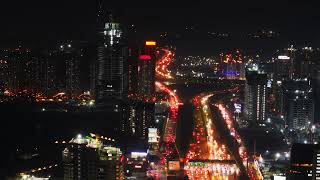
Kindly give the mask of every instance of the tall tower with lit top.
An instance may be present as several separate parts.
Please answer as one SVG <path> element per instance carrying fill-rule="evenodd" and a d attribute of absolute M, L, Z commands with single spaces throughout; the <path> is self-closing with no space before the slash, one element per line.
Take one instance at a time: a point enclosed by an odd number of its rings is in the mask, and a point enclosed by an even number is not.
<path fill-rule="evenodd" d="M 110 14 L 106 21 L 104 27 L 100 30 L 98 39 L 97 44 L 97 57 L 96 68 L 95 89 L 96 105 L 110 105 L 109 101 L 110 102 L 120 102 L 126 99 L 128 91 L 128 61 L 127 63 L 128 55 L 128 49 L 126 45 L 124 34 L 122 29 L 120 23 L 116 22 L 111 14 Z M 111 103 L 111 105 L 117 105 L 117 103 Z"/>

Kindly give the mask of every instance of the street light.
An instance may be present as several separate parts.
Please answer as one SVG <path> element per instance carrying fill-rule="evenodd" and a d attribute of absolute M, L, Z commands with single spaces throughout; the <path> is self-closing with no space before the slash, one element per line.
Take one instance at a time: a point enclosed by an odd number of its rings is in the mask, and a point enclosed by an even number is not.
<path fill-rule="evenodd" d="M 285 157 L 288 158 L 290 157 L 290 154 L 287 152 L 285 152 Z"/>
<path fill-rule="evenodd" d="M 269 118 L 267 118 L 267 123 L 271 123 L 271 119 Z"/>

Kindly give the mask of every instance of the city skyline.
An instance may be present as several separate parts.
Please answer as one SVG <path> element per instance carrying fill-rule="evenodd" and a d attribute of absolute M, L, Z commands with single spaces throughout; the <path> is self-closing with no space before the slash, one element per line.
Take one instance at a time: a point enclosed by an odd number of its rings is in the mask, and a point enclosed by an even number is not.
<path fill-rule="evenodd" d="M 5 26 L 0 33 L 0 109 L 3 119 L 0 135 L 5 146 L 1 148 L 0 179 L 28 180 L 36 178 L 74 180 L 90 179 L 94 180 L 155 179 L 180 179 L 279 180 L 319 179 L 320 137 L 320 25 L 317 3 L 308 3 L 267 1 L 261 4 L 252 2 L 214 2 L 210 5 L 203 2 L 186 3 L 160 2 L 156 5 L 135 2 L 119 4 L 102 0 L 90 2 L 70 1 L 66 2 L 52 2 L 47 4 L 35 1 L 16 3 L 5 2 L 6 10 L 0 11 L 0 18 Z M 309 156 L 303 155 L 304 150 Z"/>

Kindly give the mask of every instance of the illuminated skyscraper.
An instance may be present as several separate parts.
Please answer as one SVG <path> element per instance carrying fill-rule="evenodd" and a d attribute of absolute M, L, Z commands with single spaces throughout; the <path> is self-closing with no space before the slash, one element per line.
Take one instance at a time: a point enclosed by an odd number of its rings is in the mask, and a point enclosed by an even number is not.
<path fill-rule="evenodd" d="M 274 61 L 274 72 L 273 79 L 278 80 L 286 80 L 295 79 L 310 78 L 314 75 L 315 65 L 313 60 L 317 59 L 318 54 L 319 53 L 310 47 L 305 47 L 301 49 L 296 49 L 292 47 L 289 48 L 285 49 Z"/>
<path fill-rule="evenodd" d="M 291 79 L 293 74 L 292 61 L 292 57 L 291 57 L 284 55 L 279 55 L 278 58 L 276 58 L 273 64 L 274 65 L 273 72 L 273 79 L 276 81 L 281 81 Z"/>
<path fill-rule="evenodd" d="M 119 23 L 115 22 L 110 14 L 108 21 L 105 25 L 103 29 L 99 32 L 98 43 L 97 41 L 98 48 L 97 46 L 98 55 L 96 65 L 96 81 L 95 85 L 96 93 L 95 91 L 96 102 L 97 106 L 103 106 L 107 105 L 116 106 L 117 104 L 110 103 L 111 101 L 116 102 L 120 102 L 126 99 L 128 92 L 128 53 L 128 49 L 126 46 L 123 32 Z"/>
<path fill-rule="evenodd" d="M 123 129 L 122 129 L 124 134 L 128 135 L 133 136 L 138 139 L 145 140 L 147 140 L 148 130 L 148 128 L 153 127 L 154 121 L 154 110 L 155 106 L 154 103 L 149 102 L 137 101 L 133 101 L 131 102 L 130 102 L 128 122 L 125 123 Z"/>
<path fill-rule="evenodd" d="M 284 85 L 284 92 L 283 96 L 285 117 L 286 123 L 287 124 L 289 128 L 296 130 L 303 128 L 308 128 L 308 127 L 314 120 L 314 110 L 313 91 L 311 87 L 308 82 L 309 81 L 301 80 L 293 80 L 295 81 L 286 82 Z"/>
<path fill-rule="evenodd" d="M 146 142 L 147 138 L 148 128 L 153 127 L 155 112 L 155 105 L 153 99 L 155 92 L 155 66 L 156 56 L 155 52 L 156 48 L 156 42 L 152 41 L 146 41 L 142 47 L 139 54 L 135 56 L 134 51 L 132 54 L 130 61 L 130 79 L 131 84 L 130 86 L 131 92 L 138 98 L 130 101 L 129 112 L 129 117 L 127 122 L 123 125 L 122 129 L 125 134 L 133 136 L 137 138 Z"/>
<path fill-rule="evenodd" d="M 249 122 L 256 123 L 263 122 L 265 121 L 266 103 L 266 98 L 267 74 L 259 70 L 257 65 L 255 64 L 254 64 L 247 67 L 246 72 L 245 96 L 245 103 L 244 110 L 245 116 Z"/>
<path fill-rule="evenodd" d="M 144 95 L 148 96 L 152 96 L 154 94 L 155 90 L 155 75 L 156 55 L 156 42 L 152 41 L 146 41 L 144 46 L 143 47 L 139 57 L 138 68 L 138 93 Z"/>
<path fill-rule="evenodd" d="M 106 180 L 111 179 L 120 180 L 124 179 L 123 174 L 123 168 L 122 164 L 120 160 L 122 153 L 119 148 L 103 145 L 103 143 L 96 139 L 89 137 L 83 137 L 79 134 L 78 137 L 72 139 L 62 153 L 63 167 L 63 172 L 64 180 L 80 180 L 84 179 L 101 180 Z"/>

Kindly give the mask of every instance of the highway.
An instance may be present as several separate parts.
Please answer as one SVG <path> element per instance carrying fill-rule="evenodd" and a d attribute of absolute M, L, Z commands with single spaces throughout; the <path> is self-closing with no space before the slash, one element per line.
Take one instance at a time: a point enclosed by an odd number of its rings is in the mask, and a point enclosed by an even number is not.
<path fill-rule="evenodd" d="M 156 76 L 158 80 L 155 83 L 156 88 L 161 92 L 167 94 L 167 102 L 169 106 L 169 111 L 168 109 L 169 114 L 166 121 L 162 137 L 161 136 L 160 149 L 161 159 L 159 164 L 156 164 L 154 168 L 148 171 L 148 176 L 154 179 L 165 179 L 170 174 L 166 165 L 170 160 L 174 160 L 179 161 L 180 159 L 180 155 L 178 149 L 176 145 L 176 129 L 178 117 L 179 107 L 182 103 L 180 99 L 176 93 L 162 82 L 163 80 L 173 79 L 170 73 L 167 69 L 169 64 L 172 63 L 172 59 L 175 54 L 169 50 L 165 49 L 160 49 L 164 54 L 156 63 Z"/>
<path fill-rule="evenodd" d="M 176 139 L 176 130 L 175 132 L 176 127 L 178 110 L 179 110 L 179 106 L 182 104 L 181 101 L 175 92 L 170 89 L 165 85 L 162 83 L 158 81 L 156 82 L 156 86 L 160 91 L 164 92 L 169 95 L 169 97 L 168 101 L 170 106 L 169 113 L 170 114 L 168 120 L 166 124 L 166 128 L 164 130 L 163 141 L 167 143 L 174 143 Z"/>
<path fill-rule="evenodd" d="M 196 108 L 194 114 L 195 125 L 193 133 L 193 139 L 186 157 L 185 170 L 190 179 L 226 179 L 230 180 L 237 179 L 263 179 L 262 175 L 254 162 L 249 162 L 247 153 L 240 136 L 236 130 L 232 119 L 226 107 L 221 103 L 216 103 L 221 99 L 225 98 L 227 94 L 231 94 L 237 91 L 237 87 L 233 89 L 219 91 L 211 93 L 203 93 L 197 96 L 193 100 L 194 105 Z M 209 101 L 214 97 L 216 102 Z"/>
<path fill-rule="evenodd" d="M 230 94 L 239 92 L 238 88 L 231 88 L 223 90 L 207 93 L 202 93 L 193 98 L 192 101 L 195 108 L 194 113 L 194 129 L 192 133 L 192 141 L 189 146 L 189 150 L 184 159 L 184 173 L 191 179 L 219 179 L 223 180 L 244 179 L 261 180 L 263 178 L 255 161 L 250 162 L 243 142 L 234 125 L 234 122 L 230 113 L 221 99 L 225 99 Z M 156 76 L 158 80 L 155 84 L 158 90 L 168 95 L 169 113 L 162 137 L 162 165 L 171 160 L 180 160 L 179 150 L 176 146 L 176 137 L 177 117 L 179 110 L 179 106 L 183 103 L 175 92 L 163 83 L 163 81 L 176 81 L 167 67 L 172 63 L 174 53 L 167 49 L 160 49 L 164 54 L 156 63 Z M 164 173 L 168 176 L 168 169 L 159 166 L 157 173 L 155 173 L 157 177 L 164 177 Z"/>
<path fill-rule="evenodd" d="M 231 154 L 229 152 L 225 144 L 221 143 L 217 127 L 212 118 L 210 107 L 208 102 L 210 97 L 214 96 L 214 93 L 206 94 L 208 93 L 204 93 L 197 96 L 192 100 L 196 109 L 194 113 L 195 126 L 193 134 L 193 141 L 190 145 L 190 148 L 188 152 L 186 157 L 185 170 L 190 179 L 212 179 L 210 178 L 219 179 L 236 179 L 239 175 L 240 171 L 236 164 L 224 163 L 223 162 L 232 160 Z"/>
<path fill-rule="evenodd" d="M 168 69 L 168 67 L 172 62 L 172 58 L 173 58 L 175 54 L 171 51 L 167 49 L 161 49 L 161 50 L 164 54 L 156 63 L 156 67 L 155 69 L 156 73 L 156 77 L 159 79 L 166 79 L 164 80 L 174 79 L 171 73 Z"/>

